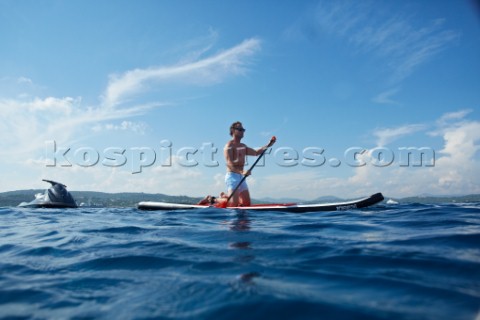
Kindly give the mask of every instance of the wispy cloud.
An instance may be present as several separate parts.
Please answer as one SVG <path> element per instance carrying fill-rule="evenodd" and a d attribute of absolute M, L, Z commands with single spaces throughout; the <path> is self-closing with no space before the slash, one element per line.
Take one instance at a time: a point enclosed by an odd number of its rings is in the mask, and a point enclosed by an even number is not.
<path fill-rule="evenodd" d="M 41 94 L 46 88 L 34 82 L 34 80 L 28 77 L 24 76 L 17 77 L 0 77 L 0 98 L 14 97 L 21 98 L 30 97 Z"/>
<path fill-rule="evenodd" d="M 120 124 L 106 123 L 108 124 L 97 124 L 91 128 L 94 132 L 109 131 L 128 131 L 139 134 L 144 135 L 147 130 L 149 127 L 147 123 L 143 122 L 137 122 L 123 120 Z"/>
<path fill-rule="evenodd" d="M 446 20 L 441 17 L 436 19 L 424 20 L 416 19 L 409 9 L 392 11 L 388 6 L 393 6 L 389 2 L 344 0 L 332 1 L 325 0 L 319 2 L 284 32 L 288 39 L 306 39 L 312 41 L 322 41 L 327 37 L 332 36 L 347 45 L 350 51 L 357 55 L 369 55 L 369 61 L 374 61 L 375 65 L 379 67 L 379 72 L 387 77 L 381 81 L 388 87 L 384 91 L 376 95 L 372 100 L 377 103 L 394 105 L 399 103 L 391 98 L 397 93 L 399 85 L 423 65 L 427 64 L 440 53 L 453 45 L 461 35 L 459 31 L 447 28 Z M 401 7 L 401 3 L 395 2 L 394 7 Z"/>
<path fill-rule="evenodd" d="M 141 104 L 133 102 L 120 104 L 128 97 L 148 89 L 148 85 L 153 81 L 175 82 L 181 85 L 193 84 L 198 85 L 211 85 L 224 80 L 228 75 L 238 75 L 246 72 L 250 57 L 260 49 L 260 40 L 252 38 L 246 40 L 234 47 L 211 56 L 199 60 L 183 62 L 172 66 L 130 70 L 119 76 L 111 76 L 109 84 L 105 91 L 104 101 L 95 106 L 84 106 L 81 97 L 60 97 L 32 98 L 28 95 L 18 98 L 0 98 L 0 114 L 2 114 L 2 124 L 0 128 L 0 156 L 16 157 L 44 149 L 45 141 L 55 139 L 59 144 L 68 142 L 79 133 L 81 137 L 85 137 L 85 131 L 92 135 L 95 130 L 128 130 L 139 133 L 145 132 L 146 126 L 126 120 L 131 117 L 143 114 L 153 108 L 168 104 L 164 102 L 154 102 L 146 104 Z M 11 79 L 1 78 L 3 84 L 9 81 L 20 84 L 31 83 L 29 78 Z M 101 124 L 105 121 L 123 119 L 119 125 L 109 124 Z M 198 57 L 206 52 L 203 49 L 201 54 L 197 52 L 192 57 Z"/>
<path fill-rule="evenodd" d="M 372 99 L 374 103 L 382 104 L 399 105 L 400 103 L 394 100 L 392 97 L 397 94 L 400 90 L 399 88 L 395 88 L 382 92 Z"/>
<path fill-rule="evenodd" d="M 33 82 L 30 78 L 24 77 L 20 77 L 17 79 L 17 83 L 22 84 L 20 83 L 33 84 Z"/>
<path fill-rule="evenodd" d="M 59 143 L 71 142 L 70 139 L 85 126 L 109 120 L 127 118 L 141 114 L 157 104 L 132 106 L 127 108 L 107 110 L 103 107 L 84 107 L 80 98 L 67 97 L 63 98 L 48 97 L 43 99 L 37 98 L 25 101 L 21 100 L 5 99 L 0 99 L 0 109 L 4 122 L 0 128 L 0 135 L 2 139 L 0 150 L 0 156 L 8 156 L 3 159 L 7 160 L 43 149 L 45 145 L 45 141 L 54 139 Z"/>
<path fill-rule="evenodd" d="M 443 126 L 447 124 L 452 121 L 456 121 L 465 118 L 468 114 L 472 112 L 472 110 L 470 109 L 464 109 L 466 110 L 462 110 L 454 112 L 447 113 L 443 115 L 436 121 L 439 126 Z"/>
<path fill-rule="evenodd" d="M 385 146 L 401 137 L 413 134 L 414 133 L 426 129 L 426 125 L 420 124 L 411 124 L 392 128 L 387 128 L 377 129 L 373 134 L 377 139 L 377 143 L 376 141 L 377 146 Z"/>
<path fill-rule="evenodd" d="M 451 30 L 447 30 L 443 29 L 444 19 L 439 19 L 432 22 L 428 25 L 418 29 L 406 26 L 406 30 L 398 34 L 397 39 L 391 39 L 384 45 L 389 50 L 382 50 L 387 57 L 392 57 L 393 59 L 390 63 L 390 67 L 394 70 L 393 81 L 399 82 L 406 78 L 418 67 L 423 64 L 428 62 L 431 58 L 451 45 L 453 41 L 459 37 L 459 33 Z M 398 51 L 391 50 L 399 45 L 393 45 L 392 41 L 398 41 L 400 47 Z"/>
<path fill-rule="evenodd" d="M 386 65 L 392 70 L 391 84 L 400 82 L 407 77 L 418 67 L 427 62 L 434 56 L 449 46 L 460 36 L 459 32 L 445 28 L 445 20 L 440 18 L 435 20 L 418 23 L 409 16 L 401 13 L 392 14 L 384 8 L 380 8 L 378 3 L 373 4 L 365 1 L 320 1 L 313 14 L 306 23 L 310 25 L 309 30 L 314 30 L 319 34 L 333 34 L 345 40 L 356 50 L 374 55 L 385 60 Z"/>
<path fill-rule="evenodd" d="M 469 120 L 466 120 L 466 116 L 472 112 L 472 109 L 465 109 L 457 111 L 445 113 L 441 117 L 436 120 L 436 126 L 430 131 L 427 134 L 434 137 L 437 136 L 443 136 L 447 130 L 451 130 L 453 126 L 454 127 L 459 127 L 466 123 L 469 123 Z"/>
<path fill-rule="evenodd" d="M 244 41 L 238 45 L 230 49 L 221 52 L 213 56 L 204 59 L 172 66 L 162 67 L 153 67 L 145 69 L 137 69 L 126 72 L 120 75 L 112 75 L 104 95 L 104 105 L 107 107 L 114 107 L 122 103 L 129 97 L 147 89 L 150 84 L 165 81 L 173 82 L 180 81 L 185 84 L 206 85 L 217 83 L 230 75 L 237 75 L 242 74 L 246 71 L 246 67 L 248 63 L 248 58 L 260 49 L 260 40 L 253 38 Z"/>
<path fill-rule="evenodd" d="M 199 60 L 212 49 L 217 42 L 219 37 L 219 32 L 211 28 L 208 33 L 208 34 L 204 36 L 189 40 L 187 42 L 181 43 L 177 46 L 174 46 L 170 51 L 173 56 L 184 55 L 183 57 L 179 62 L 179 64 L 185 64 Z M 187 51 L 186 55 L 183 54 Z"/>

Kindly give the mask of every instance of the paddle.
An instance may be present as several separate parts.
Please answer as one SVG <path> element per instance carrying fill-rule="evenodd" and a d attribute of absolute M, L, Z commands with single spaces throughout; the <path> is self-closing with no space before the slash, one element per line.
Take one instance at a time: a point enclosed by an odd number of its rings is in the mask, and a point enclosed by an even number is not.
<path fill-rule="evenodd" d="M 229 196 L 226 201 L 222 201 L 222 202 L 216 204 L 215 207 L 222 208 L 226 208 L 228 203 L 240 186 L 245 180 L 246 179 L 248 175 L 244 175 L 240 182 L 238 184 Z M 268 148 L 269 147 L 274 144 L 276 140 L 276 136 L 272 136 L 269 143 L 267 148 L 264 150 L 262 152 L 247 172 L 251 172 L 255 166 L 263 156 Z"/>

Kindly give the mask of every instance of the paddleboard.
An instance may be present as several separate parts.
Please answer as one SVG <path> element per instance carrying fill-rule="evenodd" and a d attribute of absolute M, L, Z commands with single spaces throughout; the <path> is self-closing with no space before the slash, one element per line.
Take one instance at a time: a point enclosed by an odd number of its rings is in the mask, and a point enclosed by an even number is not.
<path fill-rule="evenodd" d="M 250 206 L 236 207 L 227 207 L 227 209 L 260 211 L 280 211 L 298 213 L 325 211 L 340 211 L 356 209 L 368 207 L 376 204 L 384 200 L 382 193 L 376 193 L 376 194 L 363 198 L 355 200 L 332 203 L 308 204 L 287 203 L 267 204 L 258 204 Z M 137 208 L 141 210 L 165 210 L 169 211 L 174 210 L 184 210 L 208 208 L 215 208 L 214 206 L 204 205 L 171 203 L 165 202 L 146 201 L 138 203 Z"/>

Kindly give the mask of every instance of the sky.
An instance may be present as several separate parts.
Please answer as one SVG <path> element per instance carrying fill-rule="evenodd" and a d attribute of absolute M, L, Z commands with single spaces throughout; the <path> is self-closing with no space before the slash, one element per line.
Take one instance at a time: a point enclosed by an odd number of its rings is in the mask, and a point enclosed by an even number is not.
<path fill-rule="evenodd" d="M 275 135 L 278 140 L 247 178 L 252 198 L 293 198 L 309 200 L 324 196 L 353 198 L 381 192 L 388 197 L 403 197 L 419 195 L 459 195 L 480 193 L 480 3 L 474 0 L 424 1 L 252 1 L 147 1 L 65 1 L 1 0 L 0 8 L 0 191 L 47 188 L 46 179 L 62 182 L 72 191 L 138 192 L 193 196 L 216 195 L 225 190 L 223 147 L 229 139 L 229 126 L 239 120 L 247 130 L 242 142 L 254 149 L 263 146 Z M 248 158 L 248 168 L 256 159 Z"/>

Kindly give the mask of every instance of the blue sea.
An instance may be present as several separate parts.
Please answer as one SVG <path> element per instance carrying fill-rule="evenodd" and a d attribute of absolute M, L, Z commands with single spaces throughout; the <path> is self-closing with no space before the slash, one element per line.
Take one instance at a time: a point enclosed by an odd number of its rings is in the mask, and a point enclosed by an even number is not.
<path fill-rule="evenodd" d="M 188 211 L 142 211 L 132 208 L 37 209 L 0 208 L 0 318 L 15 319 L 323 319 L 480 319 L 480 203 L 431 205 L 416 204 L 382 205 L 360 210 L 298 214 L 275 212 L 246 212 L 222 209 L 207 209 Z"/>

